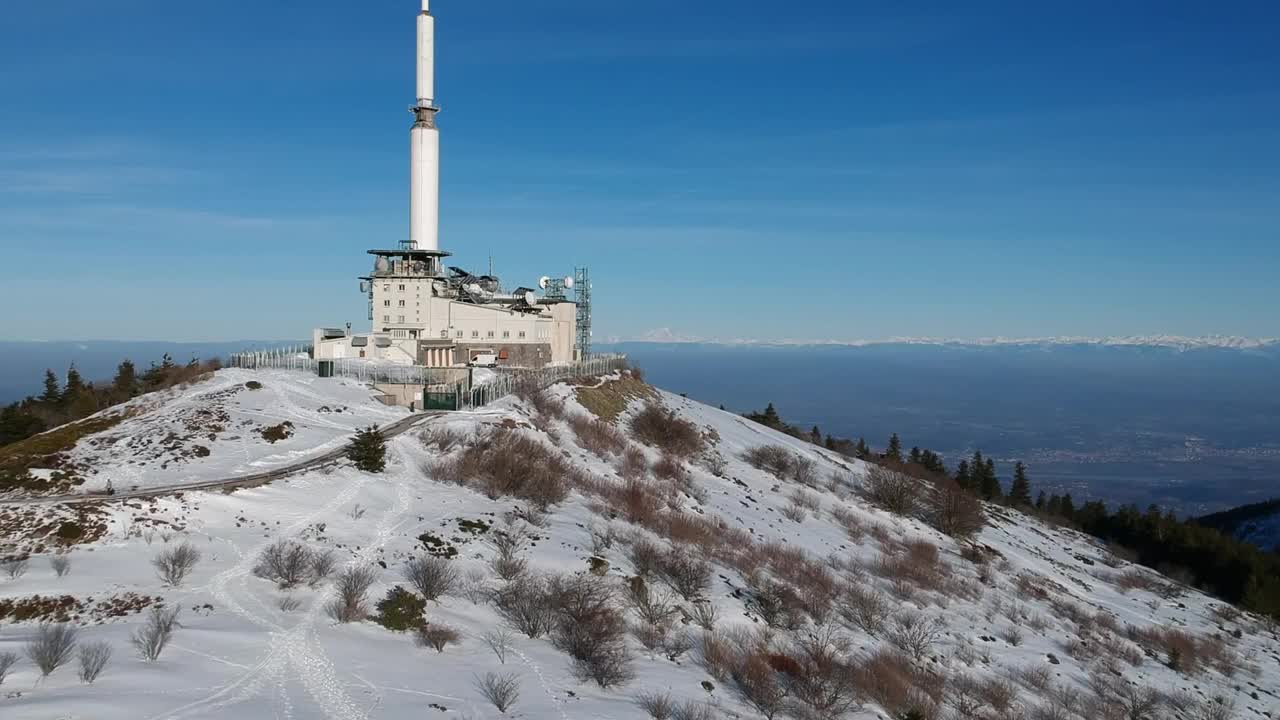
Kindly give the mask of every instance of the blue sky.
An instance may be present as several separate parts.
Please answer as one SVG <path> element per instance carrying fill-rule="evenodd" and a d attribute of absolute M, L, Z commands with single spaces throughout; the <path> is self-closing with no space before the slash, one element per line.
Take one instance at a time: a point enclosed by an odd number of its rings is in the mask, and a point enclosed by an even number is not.
<path fill-rule="evenodd" d="M 595 278 L 598 336 L 636 336 L 657 327 L 707 337 L 843 339 L 921 336 L 1176 334 L 1280 335 L 1280 7 L 1273 3 L 982 3 L 542 0 L 436 0 L 443 152 L 442 243 L 460 264 L 483 270 L 490 254 L 509 285 L 588 264 Z M 191 3 L 150 0 L 44 0 L 6 6 L 0 46 L 0 338 L 210 339 L 305 337 L 312 326 L 367 321 L 355 278 L 368 269 L 366 248 L 389 245 L 407 234 L 408 106 L 412 100 L 415 0 Z"/>

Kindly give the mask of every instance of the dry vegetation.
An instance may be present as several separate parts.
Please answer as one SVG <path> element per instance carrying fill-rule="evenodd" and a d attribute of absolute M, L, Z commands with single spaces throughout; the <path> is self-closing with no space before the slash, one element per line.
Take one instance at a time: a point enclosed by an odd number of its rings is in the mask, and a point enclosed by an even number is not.
<path fill-rule="evenodd" d="M 649 401 L 658 399 L 658 391 L 645 383 L 637 370 L 623 371 L 619 378 L 605 380 L 595 385 L 580 385 L 574 389 L 577 402 L 601 420 L 608 423 L 615 423 L 632 401 Z"/>
<path fill-rule="evenodd" d="M 582 471 L 568 463 L 543 442 L 511 429 L 496 427 L 454 456 L 430 464 L 424 469 L 433 479 L 474 488 L 491 498 L 514 497 L 529 501 L 542 508 L 561 502 L 567 497 L 572 487 L 584 484 Z"/>

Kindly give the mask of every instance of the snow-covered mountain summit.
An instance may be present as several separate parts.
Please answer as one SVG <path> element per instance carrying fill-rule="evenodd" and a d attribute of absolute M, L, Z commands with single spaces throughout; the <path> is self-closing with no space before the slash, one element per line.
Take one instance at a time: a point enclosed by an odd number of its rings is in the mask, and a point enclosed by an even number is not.
<path fill-rule="evenodd" d="M 385 473 L 366 473 L 344 462 L 234 492 L 191 492 L 81 506 L 0 505 L 0 555 L 25 559 L 0 576 L 0 669 L 14 655 L 0 689 L 3 718 L 188 719 L 544 718 L 566 720 L 669 718 L 1259 718 L 1280 716 L 1280 647 L 1275 626 L 1113 556 L 1089 538 L 1004 508 L 987 507 L 985 527 L 965 542 L 940 532 L 927 489 L 907 482 L 888 497 L 878 469 L 621 375 L 553 386 L 545 394 L 506 398 L 480 411 L 424 416 L 420 425 L 387 441 Z M 71 452 L 98 478 L 123 477 L 133 484 L 210 481 L 252 467 L 273 452 L 226 436 L 158 472 L 131 452 L 103 450 L 210 411 L 268 428 L 291 422 L 292 452 L 305 459 L 349 428 L 401 418 L 351 382 L 281 372 L 244 375 L 221 370 L 214 379 L 141 406 L 126 422 L 81 439 Z M 79 681 L 76 651 L 44 680 L 27 647 L 42 638 L 39 621 L 78 623 L 77 648 L 110 647 L 113 657 L 92 684 Z M 166 612 L 180 613 L 156 660 L 138 659 Z M 198 558 L 175 578 L 175 556 Z M 333 419 L 335 406 L 353 414 L 351 423 Z"/>

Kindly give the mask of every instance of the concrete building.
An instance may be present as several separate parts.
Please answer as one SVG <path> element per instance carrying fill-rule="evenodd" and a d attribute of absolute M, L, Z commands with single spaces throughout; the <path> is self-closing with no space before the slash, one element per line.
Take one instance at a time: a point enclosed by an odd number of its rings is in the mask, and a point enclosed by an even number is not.
<path fill-rule="evenodd" d="M 446 367 L 465 365 L 479 355 L 494 354 L 497 364 L 532 368 L 578 360 L 578 308 L 560 292 L 541 296 L 534 288 L 520 287 L 506 293 L 497 277 L 473 275 L 458 267 L 446 267 L 444 263 L 450 253 L 439 250 L 439 133 L 434 83 L 434 18 L 429 11 L 429 0 L 422 0 L 422 10 L 418 17 L 417 99 L 413 109 L 410 155 L 410 240 L 400 242 L 395 249 L 367 251 L 375 257 L 372 272 L 361 278 L 360 291 L 368 296 L 370 329 L 368 333 L 353 333 L 349 327 L 315 329 L 313 339 L 316 359 L 364 358 L 385 363 Z M 572 278 L 552 282 L 552 287 L 572 287 Z M 548 288 L 547 277 L 535 284 Z"/>

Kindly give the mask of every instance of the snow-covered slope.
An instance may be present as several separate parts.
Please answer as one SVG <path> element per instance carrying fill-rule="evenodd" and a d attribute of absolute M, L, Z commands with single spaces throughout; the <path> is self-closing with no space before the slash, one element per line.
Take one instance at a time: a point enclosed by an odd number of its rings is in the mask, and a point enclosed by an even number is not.
<path fill-rule="evenodd" d="M 349 379 L 322 379 L 304 373 L 223 369 L 212 378 L 183 389 L 145 396 L 108 412 L 123 412 L 132 416 L 110 430 L 83 438 L 67 455 L 68 462 L 82 470 L 85 481 L 79 490 L 87 492 L 104 490 L 108 482 L 119 491 L 231 477 L 275 469 L 343 446 L 357 428 L 395 421 L 408 415 L 407 409 L 381 404 L 369 387 Z"/>
<path fill-rule="evenodd" d="M 787 685 L 796 643 L 811 643 L 824 619 L 841 666 L 858 678 L 859 705 L 846 717 L 870 720 L 901 712 L 900 695 L 927 709 L 936 698 L 951 712 L 961 697 L 1008 706 L 1000 717 L 1036 717 L 1039 710 L 1082 702 L 1104 683 L 1119 697 L 1135 687 L 1185 694 L 1159 718 L 1217 696 L 1234 706 L 1238 718 L 1280 717 L 1280 640 L 1259 619 L 1223 611 L 1220 603 L 1115 560 L 1087 537 L 998 508 L 988 524 L 965 559 L 960 545 L 922 522 L 874 508 L 859 496 L 866 466 L 685 398 L 632 386 L 587 404 L 604 413 L 621 408 L 620 429 L 645 402 L 659 402 L 699 429 L 710 447 L 693 460 L 661 470 L 687 479 L 659 480 L 662 454 L 631 439 L 616 452 L 595 453 L 585 448 L 568 421 L 590 417 L 573 386 L 552 387 L 565 406 L 542 415 L 513 397 L 476 412 L 449 414 L 429 421 L 426 443 L 413 432 L 389 441 L 386 473 L 370 474 L 345 466 L 294 476 L 257 489 L 108 504 L 90 515 L 104 530 L 95 541 L 70 548 L 71 572 L 59 578 L 50 567 L 52 544 L 16 529 L 32 520 L 0 515 L 0 542 L 31 556 L 25 573 L 0 577 L 0 653 L 20 656 L 0 688 L 0 716 L 8 720 L 59 718 L 122 720 L 285 718 L 338 720 L 501 717 L 476 688 L 475 678 L 489 672 L 513 676 L 520 696 L 507 716 L 542 720 L 643 720 L 638 695 L 663 693 L 705 709 L 707 718 L 764 717 L 700 649 L 708 632 L 691 619 L 698 615 L 722 642 L 768 639 L 770 670 Z M 643 539 L 714 563 L 703 604 L 672 597 L 689 620 L 674 615 L 671 637 L 686 633 L 695 647 L 647 650 L 635 636 L 628 639 L 633 679 L 609 689 L 579 678 L 569 657 L 544 636 L 533 640 L 515 631 L 503 663 L 483 638 L 506 623 L 487 593 L 505 586 L 494 573 L 495 538 L 519 527 L 530 537 L 521 555 L 532 573 L 595 574 L 621 598 L 638 569 L 635 540 Z M 372 407 L 366 389 L 332 380 L 276 374 L 220 375 L 171 399 L 132 435 L 175 433 L 211 397 L 224 405 L 228 435 L 245 420 L 268 426 L 292 417 L 297 430 L 290 446 L 214 442 L 209 456 L 171 465 L 163 472 L 226 472 L 328 447 L 357 427 L 399 411 Z M 283 591 L 252 572 L 265 548 L 283 538 L 333 552 L 341 568 L 372 568 L 370 604 L 398 583 L 410 558 L 447 554 L 463 579 L 454 591 L 427 605 L 427 622 L 457 629 L 461 641 L 439 653 L 372 622 L 337 623 L 325 609 L 338 593 L 332 580 Z M 520 500 L 444 482 L 441 463 L 491 433 L 515 433 L 542 443 L 574 470 L 570 496 L 539 514 Z M 83 623 L 80 644 L 105 641 L 115 657 L 93 685 L 77 681 L 74 661 L 43 680 L 23 652 L 37 625 L 5 616 L 6 604 L 36 596 L 61 597 Z M 880 651 L 905 638 L 892 617 L 872 632 L 853 620 L 851 593 L 883 599 L 903 623 L 918 617 L 936 625 L 914 662 Z M 130 611 L 157 601 L 182 611 L 172 642 L 155 663 L 138 661 L 128 639 L 147 615 Z M 768 578 L 793 583 L 810 615 L 765 632 L 759 590 Z M 780 446 L 811 464 L 808 488 L 752 467 L 742 455 L 760 446 Z M 147 483 L 155 467 L 138 465 L 127 436 L 93 450 L 98 471 Z M 151 563 L 155 556 L 184 542 L 200 552 L 200 561 L 179 588 L 162 585 Z M 666 500 L 643 521 L 617 501 L 628 476 L 642 475 Z M 1195 656 L 1172 657 L 1152 640 L 1157 631 L 1186 632 Z M 252 378 L 262 381 L 264 390 L 220 395 Z M 839 591 L 825 612 L 819 590 L 829 585 Z M 670 592 L 653 576 L 647 585 L 656 596 Z M 629 624 L 641 625 L 636 610 L 625 610 Z"/>

